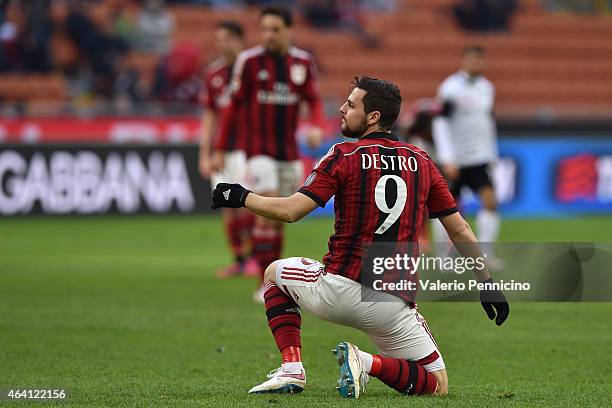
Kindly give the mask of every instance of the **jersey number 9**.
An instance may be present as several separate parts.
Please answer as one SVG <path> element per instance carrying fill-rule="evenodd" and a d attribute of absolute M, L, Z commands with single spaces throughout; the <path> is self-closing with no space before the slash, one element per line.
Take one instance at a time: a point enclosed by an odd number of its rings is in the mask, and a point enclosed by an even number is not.
<path fill-rule="evenodd" d="M 400 177 L 396 175 L 385 175 L 379 179 L 375 187 L 375 202 L 380 211 L 388 215 L 387 217 L 374 233 L 378 234 L 382 234 L 390 228 L 399 218 L 405 206 L 407 197 L 407 187 L 405 181 Z M 388 207 L 386 199 L 386 192 L 388 188 L 396 188 L 397 193 L 395 202 L 392 207 Z M 389 183 L 390 179 L 394 182 Z"/>

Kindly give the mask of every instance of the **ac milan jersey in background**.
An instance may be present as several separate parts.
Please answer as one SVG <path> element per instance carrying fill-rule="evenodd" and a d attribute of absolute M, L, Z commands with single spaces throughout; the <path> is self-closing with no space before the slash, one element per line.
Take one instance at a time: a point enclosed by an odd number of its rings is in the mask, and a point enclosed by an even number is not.
<path fill-rule="evenodd" d="M 363 248 L 374 243 L 417 243 L 423 218 L 428 210 L 430 218 L 436 218 L 457 212 L 456 205 L 445 180 L 427 154 L 413 145 L 401 142 L 390 133 L 371 133 L 357 142 L 345 142 L 334 145 L 330 150 L 317 164 L 300 191 L 310 197 L 322 207 L 335 194 L 335 233 L 331 236 L 328 244 L 329 250 L 323 260 L 326 272 L 341 275 L 356 281 L 362 281 L 360 276 Z"/>
<path fill-rule="evenodd" d="M 257 46 L 239 54 L 233 70 L 231 107 L 222 122 L 219 142 L 216 146 L 222 150 L 229 150 L 229 133 L 235 110 L 242 106 L 246 109 L 247 134 L 245 144 L 247 156 L 266 155 L 282 161 L 298 160 L 299 154 L 296 134 L 301 100 L 308 102 L 314 122 L 319 124 L 323 121 L 322 107 L 316 84 L 316 69 L 311 55 L 305 51 L 292 46 L 285 55 L 268 52 L 263 46 Z"/>
<path fill-rule="evenodd" d="M 204 105 L 205 109 L 209 109 L 218 114 L 229 107 L 231 100 L 230 82 L 232 67 L 224 58 L 219 58 L 207 66 L 204 73 L 204 87 L 201 91 L 200 96 L 200 101 Z M 244 111 L 243 107 L 238 107 L 237 114 L 240 119 L 232 122 L 228 128 L 227 143 L 227 150 L 243 150 L 245 142 L 246 123 L 244 119 Z M 213 144 L 217 143 L 216 139 Z"/>

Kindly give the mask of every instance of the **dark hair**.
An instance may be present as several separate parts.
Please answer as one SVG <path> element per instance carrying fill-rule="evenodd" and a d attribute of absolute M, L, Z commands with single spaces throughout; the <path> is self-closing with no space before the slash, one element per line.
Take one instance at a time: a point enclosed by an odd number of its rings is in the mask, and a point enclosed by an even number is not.
<path fill-rule="evenodd" d="M 464 50 L 463 55 L 470 54 L 476 54 L 480 56 L 483 56 L 486 52 L 484 47 L 480 45 L 476 44 L 472 44 L 465 47 Z"/>
<path fill-rule="evenodd" d="M 291 12 L 288 8 L 281 6 L 269 6 L 264 8 L 263 8 L 260 14 L 260 18 L 267 15 L 271 15 L 276 16 L 281 18 L 287 27 L 291 27 L 293 24 L 293 17 Z"/>
<path fill-rule="evenodd" d="M 364 89 L 366 93 L 363 99 L 365 114 L 375 111 L 379 111 L 381 115 L 379 123 L 382 130 L 390 130 L 398 117 L 400 112 L 402 100 L 400 89 L 396 85 L 389 81 L 363 76 L 359 77 L 355 77 L 351 83 L 356 88 Z"/>
<path fill-rule="evenodd" d="M 240 39 L 244 39 L 244 31 L 243 26 L 239 23 L 235 21 L 229 20 L 225 20 L 217 23 L 215 29 L 223 29 L 228 31 L 232 35 Z"/>

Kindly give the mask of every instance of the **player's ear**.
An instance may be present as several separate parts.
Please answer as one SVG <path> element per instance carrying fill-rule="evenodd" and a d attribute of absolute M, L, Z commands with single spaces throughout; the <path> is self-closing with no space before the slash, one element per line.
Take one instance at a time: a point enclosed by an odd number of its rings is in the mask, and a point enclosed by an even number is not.
<path fill-rule="evenodd" d="M 367 116 L 367 122 L 369 125 L 373 125 L 374 124 L 380 120 L 381 114 L 379 111 L 371 111 Z"/>

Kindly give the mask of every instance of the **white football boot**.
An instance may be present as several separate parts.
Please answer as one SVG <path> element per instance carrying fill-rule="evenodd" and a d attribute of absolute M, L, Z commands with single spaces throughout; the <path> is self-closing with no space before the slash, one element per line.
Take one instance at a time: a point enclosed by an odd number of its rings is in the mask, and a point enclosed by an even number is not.
<path fill-rule="evenodd" d="M 345 342 L 341 342 L 332 350 L 338 362 L 339 368 L 339 378 L 336 387 L 342 397 L 349 398 L 359 398 L 360 394 L 366 392 L 366 387 L 369 377 L 364 369 L 364 365 L 360 357 L 357 347 L 351 343 Z"/>
<path fill-rule="evenodd" d="M 305 372 L 303 369 L 298 373 L 288 373 L 283 371 L 282 366 L 270 372 L 267 376 L 268 380 L 250 389 L 248 394 L 271 393 L 286 393 L 293 394 L 302 392 L 306 384 L 306 377 Z"/>

